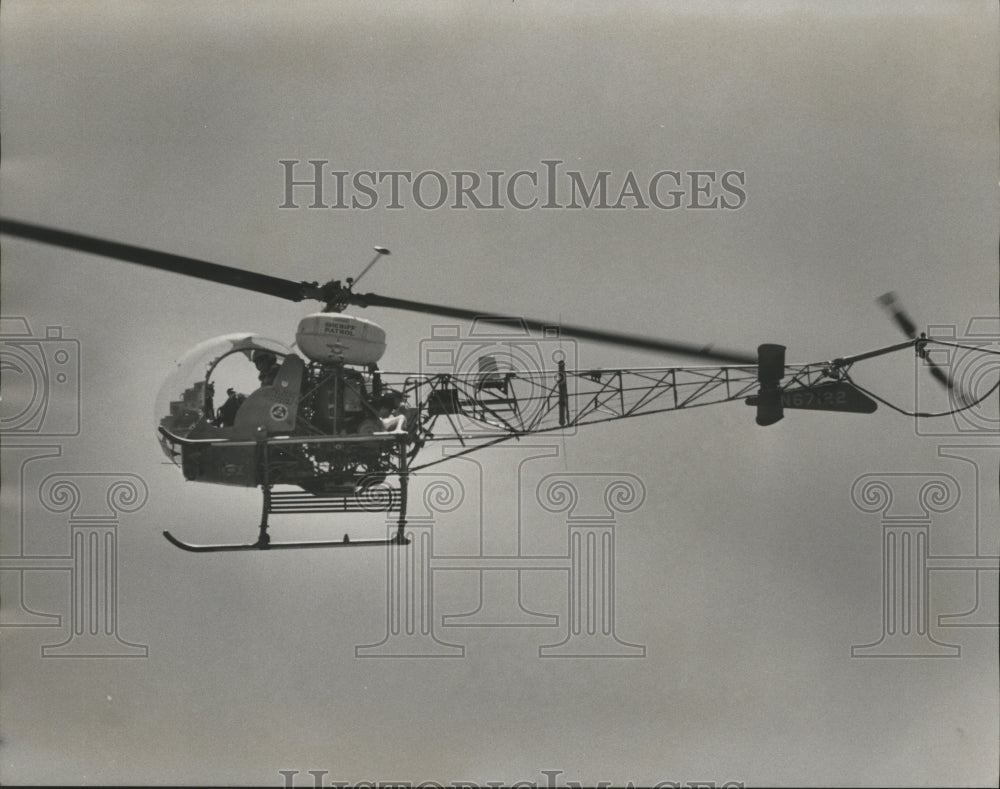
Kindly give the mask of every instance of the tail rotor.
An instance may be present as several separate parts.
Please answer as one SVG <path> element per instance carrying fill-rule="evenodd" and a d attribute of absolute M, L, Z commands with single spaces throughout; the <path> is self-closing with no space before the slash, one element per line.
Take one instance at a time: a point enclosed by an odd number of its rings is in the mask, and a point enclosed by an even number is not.
<path fill-rule="evenodd" d="M 968 399 L 951 378 L 926 352 L 927 335 L 922 332 L 918 334 L 917 327 L 908 314 L 902 307 L 895 292 L 890 291 L 881 295 L 877 300 L 883 307 L 906 336 L 915 341 L 915 349 L 917 354 L 924 362 L 933 378 L 951 393 L 963 405 L 968 404 Z"/>

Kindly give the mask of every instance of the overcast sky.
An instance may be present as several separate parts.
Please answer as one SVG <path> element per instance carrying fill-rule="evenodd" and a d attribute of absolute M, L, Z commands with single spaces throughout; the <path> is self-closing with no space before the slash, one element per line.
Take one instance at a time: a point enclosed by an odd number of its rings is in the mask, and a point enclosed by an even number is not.
<path fill-rule="evenodd" d="M 852 504 L 852 484 L 865 474 L 951 475 L 962 494 L 930 527 L 933 556 L 998 554 L 995 433 L 924 427 L 884 407 L 871 416 L 796 411 L 766 430 L 741 403 L 612 423 L 436 466 L 461 481 L 468 499 L 434 523 L 435 556 L 501 551 L 520 532 L 526 552 L 565 555 L 567 517 L 538 505 L 535 489 L 547 474 L 573 475 L 582 488 L 612 476 L 640 480 L 646 497 L 636 510 L 615 515 L 615 630 L 621 641 L 645 647 L 642 657 L 541 659 L 538 648 L 566 638 L 566 574 L 553 570 L 521 574 L 523 606 L 561 616 L 554 627 L 447 627 L 440 617 L 472 611 L 481 601 L 477 570 L 434 572 L 435 634 L 465 649 L 461 659 L 356 658 L 355 648 L 386 636 L 386 555 L 380 550 L 191 556 L 166 544 L 163 528 L 194 542 L 254 539 L 260 493 L 185 482 L 156 448 L 153 405 L 160 384 L 185 350 L 212 336 L 246 330 L 290 344 L 305 305 L 4 238 L 2 315 L 26 318 L 36 337 L 55 325 L 79 345 L 79 436 L 5 435 L 3 473 L 4 591 L 22 580 L 25 607 L 63 617 L 59 628 L 3 628 L 0 779 L 12 783 L 282 784 L 281 770 L 328 770 L 325 781 L 547 781 L 680 782 L 810 785 L 964 785 L 996 782 L 998 761 L 996 607 L 990 628 L 939 628 L 937 616 L 975 609 L 977 588 L 996 595 L 996 572 L 932 572 L 929 602 L 934 639 L 962 647 L 955 659 L 852 658 L 851 647 L 879 641 L 883 584 L 881 516 Z M 6 2 L 0 24 L 4 215 L 303 281 L 357 275 L 378 243 L 393 250 L 366 278 L 364 288 L 393 296 L 746 350 L 771 341 L 788 346 L 788 362 L 812 362 L 867 351 L 902 339 L 874 299 L 895 289 L 917 323 L 957 326 L 998 314 L 997 8 L 985 2 L 518 3 L 481 4 Z M 41 658 L 41 648 L 69 637 L 69 572 L 9 570 L 12 555 L 65 555 L 69 544 L 68 516 L 43 509 L 38 495 L 49 474 L 137 474 L 148 488 L 148 502 L 118 528 L 118 635 L 149 650 L 140 659 Z M 296 187 L 288 209 L 283 159 L 305 180 L 318 159 L 327 173 L 439 172 L 450 197 L 437 209 L 438 176 L 403 186 L 394 209 L 387 183 L 346 193 L 373 207 L 313 208 L 311 187 Z M 948 402 L 906 354 L 856 365 L 857 380 L 904 407 L 947 408 Z M 383 369 L 418 370 L 422 343 L 444 319 L 368 309 L 389 336 Z M 572 170 L 588 187 L 605 171 L 612 205 L 631 175 L 641 192 L 615 207 L 542 208 L 549 166 L 559 169 L 559 206 L 571 204 Z M 687 364 L 693 360 L 582 343 L 573 348 L 580 365 L 612 367 Z M 480 177 L 480 202 L 491 203 L 490 177 L 501 183 L 500 208 L 454 208 L 456 170 Z M 59 455 L 23 466 L 20 445 L 58 447 Z M 52 395 L 53 419 L 75 404 L 74 381 Z M 307 519 L 286 528 L 320 539 L 328 520 Z M 980 467 L 941 454 L 953 445 L 972 446 Z M 332 535 L 379 527 L 361 519 L 334 522 Z M 5 368 L 5 409 L 24 386 Z M 5 626 L 24 614 L 4 595 Z M 323 202 L 335 203 L 335 176 L 327 176 Z"/>

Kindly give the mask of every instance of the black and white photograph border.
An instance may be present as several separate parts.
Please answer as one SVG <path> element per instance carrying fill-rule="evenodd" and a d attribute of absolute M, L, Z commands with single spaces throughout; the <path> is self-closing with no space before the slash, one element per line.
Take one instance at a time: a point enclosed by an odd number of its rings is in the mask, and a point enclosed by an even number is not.
<path fill-rule="evenodd" d="M 0 15 L 0 300 L 0 781 L 5 785 L 535 786 L 978 786 L 998 783 L 1000 587 L 1000 139 L 1000 13 L 995 2 L 816 0 L 424 3 L 11 1 Z"/>

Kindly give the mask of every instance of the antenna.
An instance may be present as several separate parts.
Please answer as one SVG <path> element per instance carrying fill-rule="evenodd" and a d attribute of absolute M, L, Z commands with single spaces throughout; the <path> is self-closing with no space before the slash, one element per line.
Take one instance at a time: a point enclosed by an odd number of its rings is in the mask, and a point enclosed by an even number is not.
<path fill-rule="evenodd" d="M 348 289 L 350 288 L 360 280 L 372 267 L 379 259 L 382 256 L 386 256 L 391 254 L 389 249 L 379 246 L 372 247 L 376 253 L 375 255 L 369 263 L 356 278 L 347 278 Z"/>

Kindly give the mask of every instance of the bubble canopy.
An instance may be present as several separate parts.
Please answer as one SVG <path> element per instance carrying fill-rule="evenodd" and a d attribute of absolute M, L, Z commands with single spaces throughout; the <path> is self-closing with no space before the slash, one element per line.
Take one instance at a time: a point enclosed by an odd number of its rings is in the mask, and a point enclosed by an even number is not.
<path fill-rule="evenodd" d="M 248 333 L 233 333 L 206 340 L 188 351 L 179 359 L 161 387 L 155 402 L 154 427 L 161 446 L 168 457 L 176 463 L 178 459 L 157 429 L 162 427 L 178 437 L 189 437 L 197 428 L 211 425 L 220 407 L 232 393 L 247 396 L 260 386 L 258 367 L 254 364 L 254 355 L 271 354 L 278 363 L 293 350 L 279 341 Z"/>

